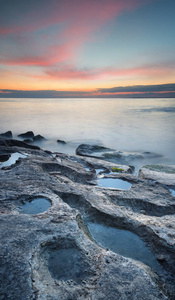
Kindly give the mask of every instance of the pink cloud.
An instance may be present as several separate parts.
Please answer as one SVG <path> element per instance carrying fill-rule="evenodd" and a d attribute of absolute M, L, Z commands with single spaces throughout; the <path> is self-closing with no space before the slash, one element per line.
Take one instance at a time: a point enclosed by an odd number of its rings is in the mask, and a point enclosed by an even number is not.
<path fill-rule="evenodd" d="M 110 68 L 106 68 L 90 69 L 92 70 L 86 69 L 78 69 L 73 66 L 65 66 L 63 67 L 58 69 L 50 68 L 45 71 L 45 75 L 43 75 L 43 78 L 52 79 L 65 80 L 101 80 L 114 79 L 122 77 L 126 77 L 135 76 L 135 77 L 142 76 L 142 77 L 149 76 L 155 76 L 159 77 L 173 74 L 173 70 L 170 65 L 170 67 L 164 66 L 166 67 L 152 66 L 145 66 L 141 67 L 124 69 Z"/>
<path fill-rule="evenodd" d="M 81 26 L 82 27 L 89 27 L 94 28 L 102 23 L 107 21 L 120 13 L 125 10 L 133 9 L 139 5 L 144 3 L 144 1 L 134 0 L 124 0 L 126 1 L 118 0 L 97 0 L 99 1 L 91 0 L 85 1 L 81 0 L 61 1 L 54 1 L 50 0 L 47 4 L 41 2 L 42 10 L 40 5 L 33 7 L 32 6 L 26 11 L 22 7 L 23 11 L 19 11 L 19 19 L 13 21 L 13 17 L 10 25 L 0 27 L 0 34 L 6 34 L 14 32 L 19 33 L 24 32 L 24 33 L 35 30 L 44 28 L 51 25 L 60 23 L 68 21 Z M 15 21 L 21 25 L 16 26 Z"/>
<path fill-rule="evenodd" d="M 28 11 L 19 16 L 19 20 L 14 20 L 10 26 L 4 26 L 0 27 L 0 34 L 13 36 L 14 33 L 16 40 L 20 39 L 20 35 L 35 31 L 39 29 L 46 29 L 48 26 L 53 25 L 64 24 L 63 28 L 58 33 L 54 40 L 55 46 L 50 47 L 46 42 L 41 51 L 41 46 L 37 40 L 35 34 L 32 35 L 29 47 L 38 43 L 37 49 L 35 49 L 34 54 L 30 55 L 29 50 L 25 50 L 26 44 L 26 40 L 24 43 L 24 51 L 19 50 L 19 54 L 15 55 L 10 55 L 10 57 L 5 53 L 1 56 L 0 61 L 1 64 L 12 65 L 37 66 L 47 66 L 68 60 L 69 62 L 78 54 L 79 50 L 83 43 L 89 40 L 94 32 L 98 30 L 103 24 L 110 21 L 117 16 L 123 11 L 133 9 L 144 2 L 137 0 L 124 0 L 126 1 L 118 0 L 91 0 L 87 1 L 79 0 L 73 0 L 69 1 L 66 0 L 62 1 L 50 1 L 49 4 L 43 4 L 42 11 L 39 5 L 34 10 L 34 6 Z M 85 77 L 89 75 L 86 74 L 80 74 L 79 76 Z M 61 39 L 63 45 L 58 45 Z M 52 29 L 49 33 L 52 34 Z"/>
<path fill-rule="evenodd" d="M 61 63 L 70 59 L 74 56 L 73 55 L 72 47 L 70 47 L 70 44 L 63 44 L 61 45 L 60 45 L 49 47 L 45 49 L 45 53 L 40 55 L 31 55 L 17 56 L 19 57 L 13 56 L 6 56 L 4 55 L 0 57 L 0 64 L 16 66 L 18 65 L 21 66 L 38 66 L 47 67 L 56 63 Z"/>

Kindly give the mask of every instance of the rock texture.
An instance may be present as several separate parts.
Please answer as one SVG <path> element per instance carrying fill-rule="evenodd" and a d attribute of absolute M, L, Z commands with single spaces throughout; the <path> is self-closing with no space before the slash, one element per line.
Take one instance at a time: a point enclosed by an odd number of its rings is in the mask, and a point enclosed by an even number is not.
<path fill-rule="evenodd" d="M 172 166 L 166 165 L 149 165 L 141 168 L 139 172 L 139 177 L 141 178 L 145 178 L 157 181 L 158 182 L 167 186 L 168 187 L 174 187 L 175 189 L 175 165 L 170 165 Z"/>
<path fill-rule="evenodd" d="M 1 132 L 0 137 L 8 138 L 12 138 L 12 132 L 10 131 L 6 131 L 8 132 L 2 133 Z"/>
<path fill-rule="evenodd" d="M 33 137 L 33 141 L 38 141 L 45 140 L 45 138 L 41 135 L 39 134 Z"/>
<path fill-rule="evenodd" d="M 67 143 L 63 140 L 58 139 L 57 142 L 58 143 L 65 144 Z"/>
<path fill-rule="evenodd" d="M 99 145 L 82 144 L 81 143 L 76 150 L 76 154 L 78 155 L 104 159 L 104 160 L 111 161 L 124 164 L 128 164 L 134 161 L 135 160 L 140 160 L 156 158 L 162 156 L 160 155 L 155 153 L 149 152 L 129 152 L 116 150 L 104 147 Z"/>
<path fill-rule="evenodd" d="M 25 133 L 19 134 L 18 137 L 25 138 L 25 139 L 30 138 L 34 138 L 34 134 L 33 131 L 28 131 Z"/>
<path fill-rule="evenodd" d="M 18 152 L 28 157 L 20 159 L 13 165 L 0 169 L 0 229 L 1 233 L 0 264 L 0 299 L 22 299 L 83 300 L 119 299 L 123 300 L 134 299 L 156 300 L 175 299 L 175 198 L 169 193 L 168 189 L 158 182 L 143 178 L 137 178 L 130 174 L 130 167 L 123 165 L 119 165 L 94 158 L 46 152 L 36 147 L 22 144 L 17 145 L 15 141 L 3 141 L 0 145 L 0 151 L 4 153 L 11 153 Z M 88 221 L 129 230 L 138 235 L 150 249 L 157 260 L 159 266 L 156 272 L 149 267 L 142 263 L 128 258 L 101 247 L 92 238 L 87 228 Z M 31 201 L 35 197 L 43 197 L 49 200 L 52 205 L 47 211 L 35 215 L 19 214 L 19 206 L 27 201 Z M 96 185 L 97 179 L 102 176 L 128 180 L 132 185 L 131 189 L 126 191 L 111 189 L 104 189 Z M 112 167 L 118 167 L 125 170 L 118 174 L 111 174 Z M 104 170 L 98 174 L 97 168 Z"/>

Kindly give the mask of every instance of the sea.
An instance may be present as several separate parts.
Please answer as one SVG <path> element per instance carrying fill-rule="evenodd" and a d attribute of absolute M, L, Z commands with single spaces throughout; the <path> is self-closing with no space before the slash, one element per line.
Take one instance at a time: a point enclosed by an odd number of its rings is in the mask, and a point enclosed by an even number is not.
<path fill-rule="evenodd" d="M 131 98 L 124 99 L 116 98 L 76 98 L 42 99 L 26 98 L 24 99 L 0 98 L 0 133 L 11 130 L 14 138 L 18 138 L 17 135 L 28 131 L 33 131 L 35 135 L 39 134 L 45 137 L 45 141 L 34 143 L 44 149 L 59 152 L 70 154 L 74 154 L 77 147 L 82 143 L 91 144 L 96 144 L 122 151 L 129 151 L 138 153 L 143 152 L 152 152 L 159 155 L 145 161 L 132 162 L 139 167 L 145 164 L 156 164 L 160 163 L 167 164 L 175 164 L 175 98 L 139 98 L 135 99 Z M 64 140 L 66 144 L 57 143 L 57 139 Z"/>

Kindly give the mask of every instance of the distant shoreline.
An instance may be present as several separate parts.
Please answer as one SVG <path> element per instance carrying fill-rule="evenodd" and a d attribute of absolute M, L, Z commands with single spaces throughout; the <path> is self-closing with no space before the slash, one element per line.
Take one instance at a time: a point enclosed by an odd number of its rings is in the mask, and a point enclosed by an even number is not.
<path fill-rule="evenodd" d="M 61 96 L 56 97 L 50 96 L 52 97 L 44 96 L 27 96 L 23 97 L 17 96 L 12 96 L 10 97 L 5 94 L 4 95 L 3 97 L 0 97 L 0 99 L 5 99 L 3 98 L 9 99 L 13 98 L 14 99 L 34 99 L 32 98 L 39 99 L 43 99 L 41 98 L 48 99 L 70 99 L 68 98 L 75 99 L 109 99 L 109 98 L 113 99 L 117 98 L 115 99 L 140 99 L 138 98 L 146 99 L 155 98 L 155 99 L 162 98 L 160 99 L 166 98 L 171 99 L 175 99 L 175 95 L 171 96 L 165 96 L 167 95 L 162 96 L 158 95 L 159 96 L 132 96 L 126 97 L 122 95 L 118 96 L 95 96 L 97 97 L 91 96 L 86 97 L 80 96 Z"/>

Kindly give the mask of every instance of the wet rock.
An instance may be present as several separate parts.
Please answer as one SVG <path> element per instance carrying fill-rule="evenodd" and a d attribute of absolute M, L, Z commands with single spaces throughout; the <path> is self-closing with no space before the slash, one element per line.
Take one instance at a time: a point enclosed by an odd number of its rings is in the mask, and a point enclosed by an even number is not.
<path fill-rule="evenodd" d="M 58 143 L 65 144 L 67 143 L 63 140 L 58 139 L 57 142 Z"/>
<path fill-rule="evenodd" d="M 161 262 L 162 262 L 166 260 L 165 255 L 161 254 L 157 256 L 157 260 Z"/>
<path fill-rule="evenodd" d="M 45 140 L 45 138 L 44 137 L 40 135 L 37 135 L 33 137 L 33 141 L 38 141 Z"/>
<path fill-rule="evenodd" d="M 81 144 L 81 146 L 80 144 L 76 150 L 76 154 L 78 155 L 85 156 L 93 156 L 94 153 L 103 153 L 115 151 L 115 150 L 108 148 L 98 145 Z"/>
<path fill-rule="evenodd" d="M 158 154 L 149 152 L 128 152 L 116 150 L 108 148 L 98 145 L 80 144 L 76 150 L 76 154 L 78 155 L 91 157 L 98 158 L 109 161 L 112 161 L 117 163 L 128 164 L 135 160 L 144 160 L 145 158 L 149 159 L 161 157 Z"/>
<path fill-rule="evenodd" d="M 0 154 L 0 162 L 3 162 L 9 159 L 10 155 L 11 154 Z"/>
<path fill-rule="evenodd" d="M 139 171 L 138 177 L 145 179 L 149 179 L 155 181 L 156 181 L 167 186 L 174 187 L 175 187 L 175 165 L 146 165 L 148 166 L 143 166 Z"/>
<path fill-rule="evenodd" d="M 13 138 L 12 133 L 11 131 L 6 131 L 8 132 L 2 133 L 0 135 L 1 137 L 8 138 Z"/>
<path fill-rule="evenodd" d="M 31 144 L 29 143 L 33 143 L 33 140 L 31 139 L 24 139 L 23 142 Z"/>
<path fill-rule="evenodd" d="M 31 149 L 39 149 L 37 150 L 41 149 L 37 146 L 31 145 L 29 145 L 23 141 L 16 140 L 12 140 L 11 139 L 7 140 L 0 140 L 0 147 L 5 147 L 7 149 L 9 146 L 12 150 L 13 152 L 13 148 L 11 147 L 19 147 Z"/>
<path fill-rule="evenodd" d="M 25 138 L 27 138 L 25 139 L 29 138 L 33 139 L 34 138 L 34 134 L 33 131 L 28 131 L 25 133 L 19 134 L 18 137 Z"/>

